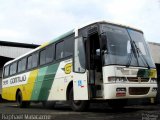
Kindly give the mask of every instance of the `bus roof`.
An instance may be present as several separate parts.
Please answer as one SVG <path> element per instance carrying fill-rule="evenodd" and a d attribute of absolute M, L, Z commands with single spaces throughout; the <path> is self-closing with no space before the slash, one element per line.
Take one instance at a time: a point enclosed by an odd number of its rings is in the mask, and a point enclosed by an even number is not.
<path fill-rule="evenodd" d="M 90 23 L 79 26 L 78 29 L 81 29 L 88 26 L 96 24 L 106 24 L 104 23 L 109 24 L 119 26 L 132 29 L 143 33 L 143 31 L 135 27 L 127 25 L 125 25 L 118 23 L 107 21 L 104 20 L 100 21 L 90 22 Z"/>
<path fill-rule="evenodd" d="M 80 26 L 65 33 L 54 39 L 50 41 L 46 42 L 40 46 L 36 48 L 35 49 L 30 51 L 31 52 L 28 52 L 25 54 L 16 58 L 15 59 L 8 62 L 3 66 L 5 66 L 15 61 L 28 55 L 35 52 L 36 51 L 42 48 L 44 48 L 44 47 L 49 45 L 59 40 L 61 40 L 61 39 L 70 35 L 77 31 L 79 30 L 77 29 L 81 29 L 88 26 L 96 24 L 103 24 L 103 23 L 115 25 L 122 26 L 123 27 L 132 29 L 143 33 L 141 30 L 136 28 L 120 24 L 119 24 L 112 22 L 106 21 L 102 20 L 104 21 L 89 22 L 91 23 L 85 24 Z"/>

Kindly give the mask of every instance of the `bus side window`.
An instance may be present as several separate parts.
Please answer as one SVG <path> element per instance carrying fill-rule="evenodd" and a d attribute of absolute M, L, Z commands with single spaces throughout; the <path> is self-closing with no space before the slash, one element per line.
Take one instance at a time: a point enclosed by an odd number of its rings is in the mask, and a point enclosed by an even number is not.
<path fill-rule="evenodd" d="M 7 77 L 9 74 L 9 65 L 5 67 L 4 70 L 4 77 Z"/>
<path fill-rule="evenodd" d="M 10 75 L 16 74 L 17 70 L 17 62 L 13 63 L 12 63 L 10 67 Z"/>
<path fill-rule="evenodd" d="M 24 58 L 18 61 L 18 72 L 21 72 L 25 70 L 26 68 L 26 58 Z"/>
<path fill-rule="evenodd" d="M 32 68 L 39 66 L 38 65 L 38 59 L 39 55 L 38 57 L 38 52 L 37 52 L 33 54 L 32 57 Z"/>
<path fill-rule="evenodd" d="M 64 58 L 64 41 L 57 43 L 56 46 L 56 60 Z"/>
<path fill-rule="evenodd" d="M 20 59 L 18 62 L 18 72 L 21 72 L 22 70 L 22 61 Z"/>
<path fill-rule="evenodd" d="M 54 55 L 54 44 L 51 45 L 46 48 L 46 63 L 49 63 L 53 61 Z"/>
<path fill-rule="evenodd" d="M 73 52 L 74 48 L 73 50 L 74 46 L 74 35 L 72 35 L 66 38 L 65 37 L 64 46 L 65 51 L 64 49 L 65 54 L 65 58 L 66 57 L 73 55 Z"/>
<path fill-rule="evenodd" d="M 45 49 L 41 51 L 40 52 L 40 65 L 42 65 L 46 63 L 46 53 Z"/>
<path fill-rule="evenodd" d="M 27 69 L 31 69 L 32 67 L 32 56 L 28 56 L 27 61 Z"/>
<path fill-rule="evenodd" d="M 26 69 L 26 64 L 27 60 L 26 57 L 22 59 L 21 62 L 21 71 L 25 71 Z"/>

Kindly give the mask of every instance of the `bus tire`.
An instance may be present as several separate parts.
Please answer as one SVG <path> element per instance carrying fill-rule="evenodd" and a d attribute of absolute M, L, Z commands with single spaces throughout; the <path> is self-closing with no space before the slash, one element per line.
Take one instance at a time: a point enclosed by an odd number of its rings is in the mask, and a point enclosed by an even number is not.
<path fill-rule="evenodd" d="M 108 104 L 112 109 L 116 110 L 120 110 L 123 109 L 126 105 L 128 100 L 126 99 L 113 99 L 115 100 L 110 100 L 109 99 Z"/>
<path fill-rule="evenodd" d="M 21 90 L 20 92 L 19 90 L 16 96 L 16 100 L 17 104 L 20 108 L 25 108 L 29 107 L 30 103 L 29 101 L 23 101 L 23 98 Z"/>
<path fill-rule="evenodd" d="M 73 89 L 72 87 L 69 93 L 69 102 L 72 109 L 72 110 L 81 112 L 86 110 L 89 106 L 89 102 L 86 100 L 73 100 Z"/>
<path fill-rule="evenodd" d="M 0 102 L 3 102 L 2 95 L 0 93 Z"/>

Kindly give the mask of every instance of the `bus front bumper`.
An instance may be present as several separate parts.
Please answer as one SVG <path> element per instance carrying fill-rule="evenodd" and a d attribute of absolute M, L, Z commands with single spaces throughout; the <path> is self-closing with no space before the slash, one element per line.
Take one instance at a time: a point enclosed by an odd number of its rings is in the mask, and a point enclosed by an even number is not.
<path fill-rule="evenodd" d="M 123 99 L 138 98 L 149 98 L 156 97 L 157 91 L 157 84 L 123 84 L 120 83 L 116 84 L 104 84 L 104 99 Z"/>

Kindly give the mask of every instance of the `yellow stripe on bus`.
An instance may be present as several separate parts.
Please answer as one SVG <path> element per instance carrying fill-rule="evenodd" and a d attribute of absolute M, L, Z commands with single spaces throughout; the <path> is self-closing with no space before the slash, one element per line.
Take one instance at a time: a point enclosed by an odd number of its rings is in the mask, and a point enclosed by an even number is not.
<path fill-rule="evenodd" d="M 49 43 L 50 42 L 46 42 L 39 47 L 42 48 L 48 45 Z"/>
<path fill-rule="evenodd" d="M 7 87 L 2 89 L 2 97 L 8 100 L 16 100 L 16 92 L 19 87 L 20 90 L 22 86 L 14 86 L 10 87 Z"/>
<path fill-rule="evenodd" d="M 23 99 L 24 100 L 30 100 L 31 98 L 32 93 L 34 85 L 36 81 L 35 81 L 37 77 L 38 73 L 38 68 L 37 70 L 31 71 L 30 76 L 29 74 L 28 82 L 23 88 L 23 93 L 22 91 Z"/>
<path fill-rule="evenodd" d="M 153 78 L 157 78 L 157 70 L 155 69 L 151 69 L 149 73 L 149 77 Z"/>
<path fill-rule="evenodd" d="M 36 78 L 37 78 L 38 73 L 38 69 L 33 71 L 30 72 L 27 84 L 14 86 L 10 87 L 3 88 L 2 91 L 2 97 L 8 100 L 16 100 L 16 93 L 19 88 L 22 93 L 23 100 L 30 100 L 32 93 Z"/>

